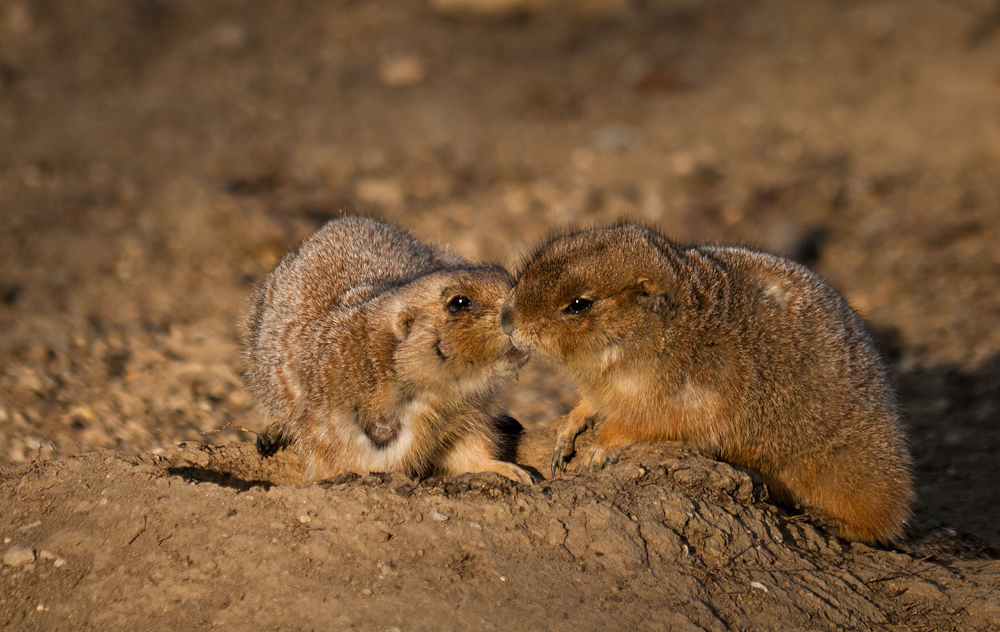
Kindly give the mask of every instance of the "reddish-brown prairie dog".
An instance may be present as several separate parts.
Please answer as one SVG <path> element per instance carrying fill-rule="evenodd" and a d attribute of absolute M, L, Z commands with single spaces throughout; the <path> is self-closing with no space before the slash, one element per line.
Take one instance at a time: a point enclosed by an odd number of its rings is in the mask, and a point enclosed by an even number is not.
<path fill-rule="evenodd" d="M 729 462 L 758 471 L 779 501 L 799 503 L 830 520 L 847 539 L 887 543 L 901 535 L 913 501 L 910 462 L 893 385 L 886 367 L 862 321 L 835 290 L 809 269 L 777 256 L 735 247 L 681 247 L 649 228 L 626 224 L 556 236 L 540 247 L 521 271 L 516 286 L 501 312 L 501 325 L 516 347 L 552 359 L 563 366 L 579 388 L 579 402 L 560 423 L 552 470 L 562 469 L 573 454 L 575 437 L 587 427 L 597 425 L 595 438 L 576 469 L 593 470 L 613 461 L 631 443 L 676 440 L 692 443 Z"/>
<path fill-rule="evenodd" d="M 497 314 L 514 281 L 508 271 L 496 265 L 472 265 L 446 251 L 422 243 L 384 223 L 367 218 L 349 217 L 332 220 L 287 255 L 256 291 L 245 324 L 244 342 L 248 384 L 267 423 L 257 443 L 263 455 L 284 442 L 297 448 L 308 479 L 319 480 L 345 472 L 400 471 L 413 475 L 450 474 L 490 471 L 529 484 L 532 477 L 520 467 L 498 459 L 498 432 L 494 422 L 502 413 L 498 399 L 525 357 L 498 328 Z"/>

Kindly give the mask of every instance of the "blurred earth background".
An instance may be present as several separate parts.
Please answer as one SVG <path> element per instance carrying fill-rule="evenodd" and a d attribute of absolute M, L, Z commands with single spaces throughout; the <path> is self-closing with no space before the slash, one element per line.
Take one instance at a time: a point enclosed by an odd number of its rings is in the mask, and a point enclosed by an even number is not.
<path fill-rule="evenodd" d="M 915 459 L 919 518 L 945 523 L 995 545 L 1000 536 L 1000 2 L 983 0 L 754 0 L 443 0 L 238 2 L 234 0 L 1 0 L 0 11 L 0 474 L 12 486 L 28 472 L 53 473 L 69 457 L 96 453 L 148 460 L 175 450 L 178 442 L 218 445 L 253 442 L 258 423 L 242 380 L 237 326 L 250 292 L 284 253 L 328 219 L 347 212 L 377 216 L 474 259 L 500 261 L 513 269 L 549 231 L 628 218 L 654 224 L 682 243 L 743 243 L 805 261 L 838 288 L 870 324 L 895 369 Z M 521 372 L 508 409 L 531 432 L 572 407 L 574 391 L 546 366 Z M 0 620 L 13 627 L 46 627 L 31 604 L 8 594 L 0 600 Z M 5 549 L 38 532 L 21 505 L 4 531 Z M 6 565 L 1 578 L 12 586 L 43 585 L 39 570 Z M 307 629 L 306 622 L 268 622 L 263 628 Z M 1000 614 L 966 623 L 1000 628 Z"/>

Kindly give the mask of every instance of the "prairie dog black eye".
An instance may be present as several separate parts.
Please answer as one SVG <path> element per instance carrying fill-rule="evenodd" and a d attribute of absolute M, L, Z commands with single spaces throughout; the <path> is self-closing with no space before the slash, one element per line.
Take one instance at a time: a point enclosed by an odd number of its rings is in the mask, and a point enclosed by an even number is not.
<path fill-rule="evenodd" d="M 462 311 L 471 311 L 473 304 L 472 300 L 465 296 L 457 295 L 450 300 L 446 308 L 453 314 Z"/>
<path fill-rule="evenodd" d="M 579 297 L 572 300 L 564 309 L 564 313 L 571 314 L 581 314 L 589 310 L 593 303 L 593 300 L 581 297 Z"/>

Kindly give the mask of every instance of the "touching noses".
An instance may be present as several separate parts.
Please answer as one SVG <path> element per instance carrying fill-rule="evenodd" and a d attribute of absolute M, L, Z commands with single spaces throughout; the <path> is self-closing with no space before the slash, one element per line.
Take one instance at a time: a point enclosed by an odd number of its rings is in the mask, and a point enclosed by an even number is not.
<path fill-rule="evenodd" d="M 514 330 L 514 322 L 513 309 L 509 301 L 502 308 L 499 315 L 499 322 L 502 332 L 506 335 L 510 336 Z"/>

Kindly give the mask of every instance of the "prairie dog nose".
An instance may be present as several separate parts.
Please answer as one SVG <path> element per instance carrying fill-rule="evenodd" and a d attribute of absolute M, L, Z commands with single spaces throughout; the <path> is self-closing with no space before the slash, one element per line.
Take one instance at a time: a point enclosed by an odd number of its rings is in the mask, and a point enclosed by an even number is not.
<path fill-rule="evenodd" d="M 504 334 L 510 336 L 514 330 L 514 323 L 513 308 L 510 302 L 508 301 L 501 310 L 499 316 L 499 324 Z"/>

